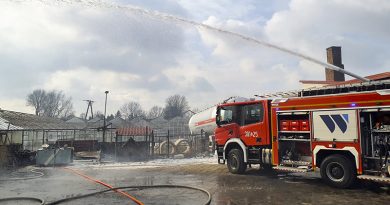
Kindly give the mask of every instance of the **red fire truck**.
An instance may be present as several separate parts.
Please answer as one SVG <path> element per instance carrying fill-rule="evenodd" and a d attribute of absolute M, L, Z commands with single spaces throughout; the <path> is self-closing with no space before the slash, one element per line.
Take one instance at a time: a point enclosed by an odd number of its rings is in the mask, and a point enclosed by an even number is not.
<path fill-rule="evenodd" d="M 259 164 L 263 167 L 271 167 L 277 170 L 293 172 L 305 172 L 319 170 L 322 178 L 325 182 L 333 186 L 342 188 L 349 187 L 357 178 L 390 183 L 389 173 L 390 169 L 388 156 L 390 149 L 390 80 L 305 90 L 293 93 L 279 93 L 277 96 L 273 95 L 263 96 L 258 100 L 253 100 L 241 102 L 228 102 L 217 106 L 215 137 L 219 163 L 226 163 L 230 173 L 240 174 L 244 173 L 248 165 Z"/>

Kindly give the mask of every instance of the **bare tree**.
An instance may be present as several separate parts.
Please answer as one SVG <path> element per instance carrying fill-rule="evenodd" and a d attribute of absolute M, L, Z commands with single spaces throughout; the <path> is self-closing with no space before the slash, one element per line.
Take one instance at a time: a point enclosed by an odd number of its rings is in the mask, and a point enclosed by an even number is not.
<path fill-rule="evenodd" d="M 46 99 L 44 105 L 44 111 L 43 115 L 49 117 L 62 117 L 60 118 L 66 117 L 72 114 L 73 114 L 73 106 L 71 97 L 66 97 L 65 94 L 64 95 L 62 91 L 51 91 L 46 94 Z"/>
<path fill-rule="evenodd" d="M 165 110 L 161 107 L 157 106 L 153 106 L 149 111 L 147 114 L 146 118 L 150 120 L 157 118 L 163 115 L 163 110 Z"/>
<path fill-rule="evenodd" d="M 122 117 L 122 115 L 120 111 L 118 110 L 115 115 L 115 119 L 116 118 Z"/>
<path fill-rule="evenodd" d="M 96 111 L 93 116 L 95 117 L 93 118 L 98 118 L 102 120 L 104 119 L 104 116 L 103 112 L 99 111 Z"/>
<path fill-rule="evenodd" d="M 110 121 L 114 119 L 115 118 L 114 114 L 109 114 L 111 115 L 107 115 L 106 120 L 106 121 Z"/>
<path fill-rule="evenodd" d="M 96 111 L 94 114 L 94 118 L 98 118 L 102 120 L 104 119 L 104 113 L 100 111 Z M 115 118 L 116 117 L 112 114 L 107 114 L 106 116 L 106 120 L 107 122 Z M 90 119 L 92 119 L 91 116 Z"/>
<path fill-rule="evenodd" d="M 41 89 L 36 89 L 38 90 L 34 90 L 32 93 L 28 94 L 26 101 L 28 106 L 33 106 L 35 110 L 35 115 L 42 115 L 43 111 L 44 104 L 46 96 L 46 91 Z"/>
<path fill-rule="evenodd" d="M 120 111 L 125 118 L 129 120 L 131 120 L 138 117 L 143 117 L 145 116 L 145 112 L 143 110 L 141 106 L 138 102 L 135 102 L 131 101 L 121 106 Z"/>
<path fill-rule="evenodd" d="M 35 90 L 27 96 L 27 105 L 34 106 L 36 115 L 51 117 L 66 118 L 69 116 L 74 114 L 72 101 L 71 97 L 66 97 L 62 91 L 52 91 L 48 92 L 41 90 Z"/>
<path fill-rule="evenodd" d="M 188 103 L 185 97 L 185 96 L 178 95 L 174 95 L 169 97 L 166 99 L 166 104 L 164 110 L 164 118 L 168 120 L 178 116 L 182 117 L 184 114 L 189 108 Z"/>

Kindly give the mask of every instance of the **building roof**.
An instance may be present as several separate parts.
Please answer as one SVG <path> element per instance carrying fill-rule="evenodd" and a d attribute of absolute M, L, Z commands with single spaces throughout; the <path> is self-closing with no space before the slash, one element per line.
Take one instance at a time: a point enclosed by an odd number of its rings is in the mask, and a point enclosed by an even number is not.
<path fill-rule="evenodd" d="M 78 117 L 74 117 L 70 119 L 65 122 L 72 123 L 85 123 L 87 122 L 83 119 Z"/>
<path fill-rule="evenodd" d="M 87 122 L 87 127 L 85 128 L 90 129 L 95 129 L 102 128 L 104 125 L 104 119 L 98 118 L 100 117 L 96 117 L 92 119 Z"/>
<path fill-rule="evenodd" d="M 152 131 L 152 129 L 148 127 L 122 127 L 124 128 L 120 128 L 116 129 L 116 131 L 117 135 L 122 136 L 146 136 L 146 135 L 151 133 Z"/>
<path fill-rule="evenodd" d="M 89 120 L 88 119 L 88 123 L 94 123 L 98 122 L 102 120 L 100 117 L 95 117 L 93 118 Z"/>
<path fill-rule="evenodd" d="M 98 117 L 96 117 L 87 121 L 81 118 L 75 117 L 67 121 L 66 122 L 74 126 L 75 128 L 80 129 L 98 129 L 103 127 L 104 125 L 104 119 L 102 119 Z"/>
<path fill-rule="evenodd" d="M 87 122 L 83 119 L 78 117 L 74 117 L 66 121 L 67 123 L 72 124 L 75 128 L 80 129 L 85 129 L 87 126 Z"/>
<path fill-rule="evenodd" d="M 0 130 L 14 130 L 21 129 L 23 128 L 13 125 L 6 120 L 0 117 Z"/>
<path fill-rule="evenodd" d="M 301 80 L 298 82 L 305 84 L 325 84 L 323 85 L 327 84 L 330 84 L 335 82 L 336 81 L 332 81 L 318 80 Z M 344 80 L 343 82 L 345 82 Z"/>
<path fill-rule="evenodd" d="M 55 130 L 76 129 L 72 124 L 64 122 L 61 119 L 49 117 L 36 116 L 36 115 L 18 112 L 5 110 L 0 110 L 0 130 Z"/>
<path fill-rule="evenodd" d="M 130 126 L 130 123 L 122 118 L 120 117 L 115 117 L 115 118 L 109 121 L 108 124 L 111 124 L 111 127 L 115 128 L 126 127 Z"/>
<path fill-rule="evenodd" d="M 131 125 L 136 126 L 144 127 L 146 126 L 150 126 L 150 123 L 147 121 L 141 118 L 135 118 L 131 120 L 130 123 Z"/>
<path fill-rule="evenodd" d="M 302 80 L 298 81 L 301 82 L 303 84 L 312 84 L 331 85 L 336 85 L 351 84 L 363 82 L 361 80 L 357 79 L 351 79 L 353 80 L 343 81 L 330 81 L 312 80 Z M 383 80 L 390 79 L 390 72 L 382 72 L 384 73 L 380 73 L 364 77 L 366 78 L 373 81 Z"/>
<path fill-rule="evenodd" d="M 364 77 L 366 78 L 373 81 L 385 80 L 390 79 L 390 72 L 383 72 L 385 73 L 380 73 Z M 361 83 L 362 81 L 358 79 L 353 79 L 351 80 L 350 80 L 342 82 L 336 82 L 331 85 L 353 84 L 356 83 Z"/>

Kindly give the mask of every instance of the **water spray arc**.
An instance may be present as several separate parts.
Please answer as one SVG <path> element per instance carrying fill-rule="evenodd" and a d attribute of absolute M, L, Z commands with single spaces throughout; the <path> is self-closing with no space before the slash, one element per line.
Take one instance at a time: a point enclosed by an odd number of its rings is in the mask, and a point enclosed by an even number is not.
<path fill-rule="evenodd" d="M 63 4 L 72 5 L 76 4 L 87 7 L 93 7 L 103 9 L 118 9 L 126 12 L 130 12 L 142 15 L 147 17 L 152 18 L 159 20 L 167 20 L 171 22 L 175 22 L 193 26 L 203 28 L 232 36 L 241 39 L 263 46 L 267 47 L 289 54 L 309 61 L 314 63 L 325 67 L 345 74 L 358 79 L 364 82 L 371 81 L 368 79 L 351 72 L 331 64 L 326 63 L 319 60 L 311 57 L 289 49 L 279 46 L 247 36 L 237 33 L 231 31 L 225 30 L 194 21 L 168 14 L 160 12 L 147 10 L 139 7 L 125 5 L 119 5 L 98 0 L 80 0 L 76 1 L 68 0 L 36 0 L 47 5 L 54 5 Z M 22 1 L 30 2 L 35 0 L 16 0 L 16 2 L 24 2 Z"/>
<path fill-rule="evenodd" d="M 306 55 L 297 52 L 286 48 L 282 47 L 266 42 L 250 37 L 241 34 L 226 30 L 224 30 L 204 24 L 188 20 L 173 16 L 169 16 L 170 19 L 181 21 L 188 23 L 211 30 L 212 30 L 223 33 L 233 36 L 264 46 L 284 52 L 294 56 L 299 57 L 312 62 L 326 67 L 333 70 L 341 72 L 350 76 L 366 82 L 371 81 L 368 79 L 351 72 L 331 64 L 327 63 L 321 61 Z"/>

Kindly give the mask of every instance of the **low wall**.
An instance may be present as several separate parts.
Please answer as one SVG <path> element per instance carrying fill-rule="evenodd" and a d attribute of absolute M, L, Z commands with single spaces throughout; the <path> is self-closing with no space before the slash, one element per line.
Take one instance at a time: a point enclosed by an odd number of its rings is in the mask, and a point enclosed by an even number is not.
<path fill-rule="evenodd" d="M 96 151 L 100 149 L 100 147 L 97 140 L 61 140 L 57 141 L 57 145 L 58 145 L 62 148 L 65 144 L 66 145 L 69 147 L 74 147 L 74 151 L 76 152 L 87 151 Z"/>

